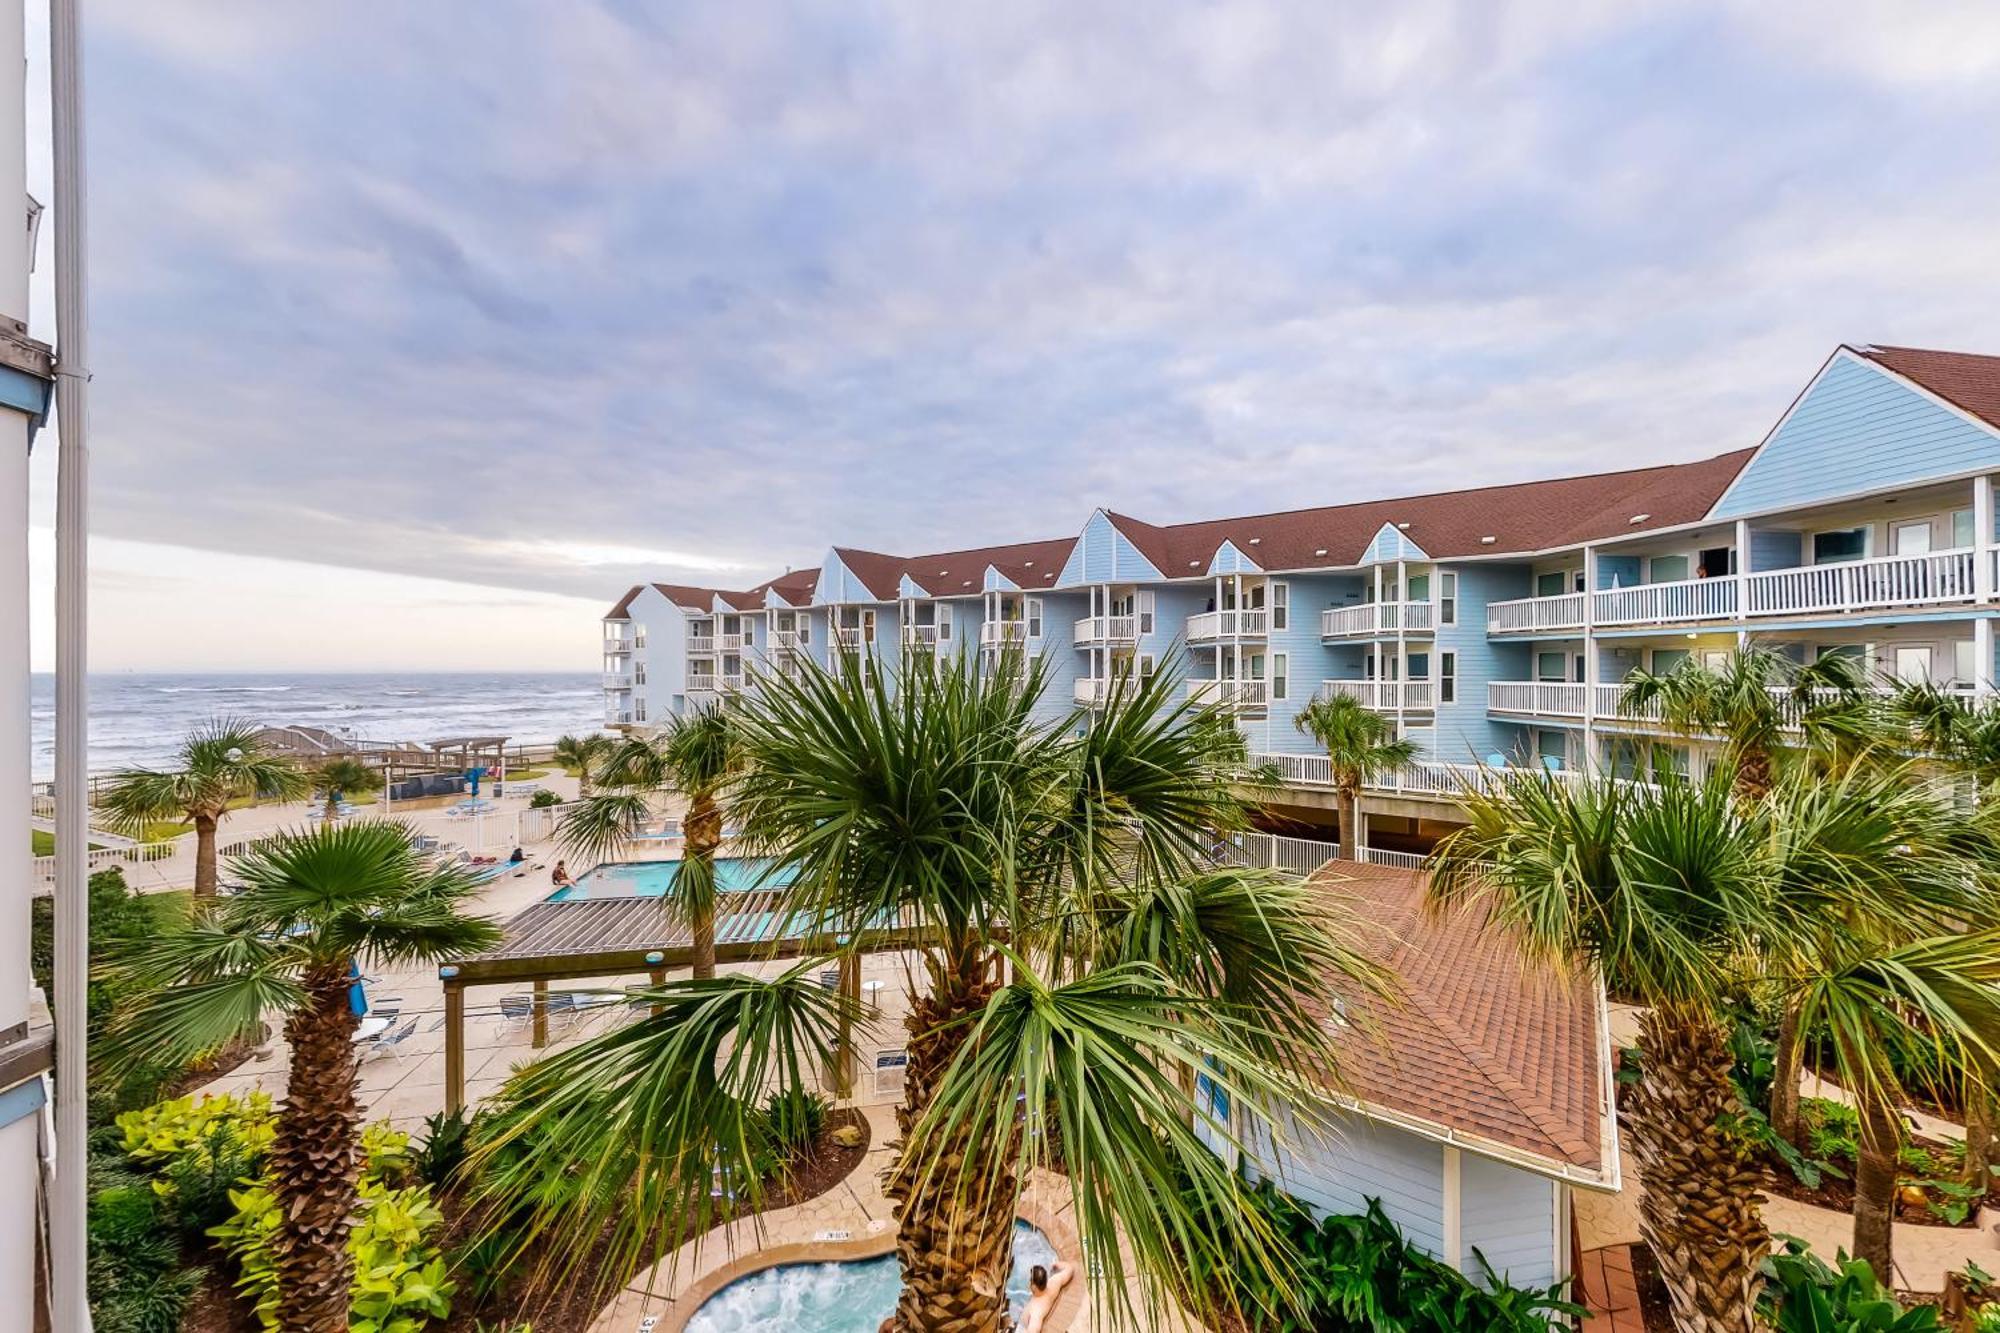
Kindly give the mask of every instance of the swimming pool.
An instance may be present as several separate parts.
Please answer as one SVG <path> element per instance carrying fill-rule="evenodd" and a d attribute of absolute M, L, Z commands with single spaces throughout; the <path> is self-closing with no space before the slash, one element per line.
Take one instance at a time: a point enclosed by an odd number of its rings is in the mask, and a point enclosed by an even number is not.
<path fill-rule="evenodd" d="M 565 901 L 588 898 L 664 896 L 682 862 L 674 860 L 603 864 L 579 876 L 573 885 L 556 890 L 547 901 Z M 780 887 L 789 881 L 790 875 L 783 871 L 767 876 L 768 861 L 762 859 L 721 857 L 714 861 L 718 890 L 727 892 Z"/>
<path fill-rule="evenodd" d="M 882 1321 L 892 1313 L 902 1284 L 894 1253 L 874 1259 L 834 1263 L 783 1265 L 733 1281 L 703 1304 L 684 1328 L 688 1333 L 876 1333 Z M 1014 1241 L 1014 1263 L 1007 1290 L 1017 1320 L 1026 1307 L 1028 1270 L 1033 1266 L 1053 1264 L 1056 1251 L 1041 1231 L 1017 1220 Z"/>

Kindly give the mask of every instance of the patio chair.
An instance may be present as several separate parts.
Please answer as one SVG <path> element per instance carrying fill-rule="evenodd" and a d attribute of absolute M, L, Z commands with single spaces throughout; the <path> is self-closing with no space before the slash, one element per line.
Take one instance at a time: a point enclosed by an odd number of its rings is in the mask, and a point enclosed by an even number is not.
<path fill-rule="evenodd" d="M 830 992 L 839 990 L 840 984 L 840 973 L 838 969 L 830 969 L 819 972 L 818 983 L 822 989 Z"/>
<path fill-rule="evenodd" d="M 874 1061 L 873 1076 L 875 1094 L 879 1096 L 901 1093 L 904 1087 L 909 1059 L 907 1048 L 883 1048 L 877 1050 Z"/>
<path fill-rule="evenodd" d="M 533 1020 L 534 996 L 526 993 L 515 993 L 502 996 L 498 1003 L 499 1012 L 510 1032 L 531 1025 Z"/>
<path fill-rule="evenodd" d="M 420 1021 L 413 1018 L 399 1028 L 391 1030 L 385 1029 L 383 1033 L 367 1044 L 362 1054 L 364 1060 L 385 1054 L 389 1054 L 400 1060 L 409 1053 L 403 1047 L 415 1035 Z"/>

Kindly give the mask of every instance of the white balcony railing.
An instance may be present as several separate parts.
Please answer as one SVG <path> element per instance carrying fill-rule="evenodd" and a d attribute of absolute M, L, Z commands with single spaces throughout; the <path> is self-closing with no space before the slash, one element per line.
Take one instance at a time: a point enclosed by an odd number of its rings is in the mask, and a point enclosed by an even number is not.
<path fill-rule="evenodd" d="M 716 640 L 713 635 L 699 636 L 690 635 L 687 641 L 687 652 L 691 655 L 712 655 L 716 649 Z"/>
<path fill-rule="evenodd" d="M 810 645 L 809 632 L 801 629 L 774 630 L 771 635 L 771 646 L 775 651 L 796 651 Z"/>
<path fill-rule="evenodd" d="M 1211 642 L 1221 639 L 1262 638 L 1268 634 L 1268 612 L 1261 609 L 1243 609 L 1199 613 L 1187 619 L 1187 637 L 1190 643 Z"/>
<path fill-rule="evenodd" d="M 1133 616 L 1097 616 L 1076 620 L 1074 627 L 1074 644 L 1079 647 L 1106 644 L 1135 643 L 1137 638 L 1137 619 Z"/>
<path fill-rule="evenodd" d="M 1027 638 L 1027 623 L 1023 620 L 987 621 L 981 625 L 981 644 L 989 646 L 1026 643 Z"/>
<path fill-rule="evenodd" d="M 1960 550 L 1913 556 L 1896 556 L 1755 573 L 1746 579 L 1747 610 L 1752 615 L 1846 610 L 1970 601 L 1976 596 L 1973 551 Z"/>
<path fill-rule="evenodd" d="M 606 708 L 605 717 L 605 724 L 609 726 L 631 725 L 633 721 L 633 714 L 631 709 L 613 708 Z"/>
<path fill-rule="evenodd" d="M 604 673 L 602 680 L 603 689 L 611 691 L 629 690 L 633 687 L 634 677 L 629 673 Z"/>
<path fill-rule="evenodd" d="M 937 626 L 933 624 L 908 624 L 903 627 L 903 641 L 906 646 L 921 648 L 935 648 L 937 641 Z"/>
<path fill-rule="evenodd" d="M 1186 683 L 1189 702 L 1239 708 L 1260 708 L 1266 705 L 1268 697 L 1267 682 L 1257 679 L 1234 680 L 1191 680 Z"/>
<path fill-rule="evenodd" d="M 603 651 L 608 654 L 623 654 L 630 653 L 634 646 L 634 640 L 621 636 L 619 637 L 607 637 L 604 641 Z"/>
<path fill-rule="evenodd" d="M 1080 677 L 1074 683 L 1074 700 L 1078 705 L 1093 706 L 1103 703 L 1109 698 L 1113 682 L 1107 679 Z"/>
<path fill-rule="evenodd" d="M 860 626 L 835 626 L 832 631 L 833 641 L 838 648 L 852 651 L 863 647 L 868 641 L 866 633 Z"/>
<path fill-rule="evenodd" d="M 1552 596 L 1528 598 L 1488 603 L 1488 628 L 1490 633 L 1531 633 L 1545 631 L 1581 629 L 1585 614 L 1585 595 L 1579 592 Z"/>
<path fill-rule="evenodd" d="M 689 693 L 712 693 L 717 691 L 718 678 L 713 674 L 694 674 L 686 677 L 686 688 Z"/>
<path fill-rule="evenodd" d="M 1564 682 L 1490 682 L 1489 687 L 1489 709 L 1554 717 L 1583 718 L 1589 687 L 1582 683 Z"/>
<path fill-rule="evenodd" d="M 1433 682 L 1426 680 L 1327 680 L 1322 682 L 1321 693 L 1328 697 L 1343 695 L 1355 698 L 1370 709 L 1387 712 L 1402 711 L 1428 711 L 1435 707 L 1435 691 Z"/>
<path fill-rule="evenodd" d="M 1328 609 L 1321 614 L 1321 633 L 1324 638 L 1359 637 L 1406 632 L 1430 633 L 1434 627 L 1435 617 L 1434 605 L 1428 602 L 1383 602 Z"/>
<path fill-rule="evenodd" d="M 1726 577 L 1643 584 L 1595 592 L 1593 613 L 1595 624 L 1608 626 L 1732 618 L 1737 612 L 1737 579 Z"/>

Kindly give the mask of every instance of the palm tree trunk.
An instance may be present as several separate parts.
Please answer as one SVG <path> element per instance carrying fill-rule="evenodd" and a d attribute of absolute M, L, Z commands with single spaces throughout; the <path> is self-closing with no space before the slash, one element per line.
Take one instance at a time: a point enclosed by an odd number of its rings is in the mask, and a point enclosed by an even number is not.
<path fill-rule="evenodd" d="M 1887 1286 L 1893 1283 L 1893 1224 L 1898 1176 L 1898 1156 L 1902 1138 L 1900 1121 L 1894 1106 L 1882 1097 L 1858 1097 L 1861 1123 L 1854 1195 L 1853 1254 L 1871 1265 L 1877 1277 Z"/>
<path fill-rule="evenodd" d="M 196 900 L 216 898 L 218 889 L 217 850 L 218 819 L 215 815 L 203 812 L 195 812 L 192 817 L 196 838 L 196 860 L 193 896 Z"/>
<path fill-rule="evenodd" d="M 1358 787 L 1343 788 L 1343 805 L 1340 812 L 1339 843 L 1339 853 L 1342 860 L 1355 861 L 1357 853 L 1360 791 Z"/>
<path fill-rule="evenodd" d="M 272 1243 L 279 1293 L 279 1326 L 287 1333 L 347 1333 L 354 1272 L 347 1241 L 358 1199 L 360 1111 L 356 1095 L 358 1075 L 353 1039 L 356 1021 L 348 1002 L 349 970 L 345 964 L 317 965 L 303 980 L 306 998 L 285 1023 L 291 1054 L 287 1094 L 277 1122 L 269 1163 L 282 1218 Z"/>
<path fill-rule="evenodd" d="M 1644 1070 L 1628 1115 L 1631 1147 L 1641 1176 L 1640 1231 L 1653 1252 L 1669 1296 L 1676 1328 L 1685 1333 L 1750 1333 L 1757 1327 L 1755 1309 L 1762 1281 L 1757 1268 L 1769 1247 L 1769 1234 L 1760 1216 L 1759 1172 L 1730 1123 L 1741 1109 L 1730 1075 L 1732 1062 L 1727 1033 L 1706 1008 L 1661 1006 L 1647 1011 L 1640 1020 Z"/>
<path fill-rule="evenodd" d="M 710 887 L 706 901 L 689 913 L 692 976 L 697 979 L 714 978 L 716 935 L 713 865 L 721 840 L 722 815 L 717 803 L 707 793 L 698 793 L 691 800 L 685 827 L 685 854 L 692 862 L 705 863 L 708 873 L 705 881 Z"/>
<path fill-rule="evenodd" d="M 325 820 L 332 821 L 338 819 L 339 794 L 336 789 L 329 787 L 327 792 L 324 813 Z"/>
<path fill-rule="evenodd" d="M 1760 803 L 1768 797 L 1774 785 L 1773 760 L 1769 752 L 1753 746 L 1744 748 L 1738 756 L 1733 781 L 1733 792 L 1737 799 L 1746 804 Z"/>
<path fill-rule="evenodd" d="M 1773 1129 L 1785 1142 L 1801 1148 L 1803 1136 L 1800 1120 L 1800 1081 L 1803 1073 L 1804 1045 L 1800 1031 L 1799 1015 L 1796 1003 L 1788 999 L 1785 1003 L 1774 1050 L 1774 1071 L 1769 1102 L 1769 1119 Z"/>
<path fill-rule="evenodd" d="M 897 1202 L 897 1252 L 903 1286 L 894 1315 L 882 1324 L 883 1333 L 998 1333 L 1012 1326 L 1005 1288 L 1012 1259 L 1013 1217 L 1017 1190 L 1010 1144 L 970 1141 L 969 1135 L 958 1134 L 914 1160 L 907 1150 L 913 1131 L 972 1028 L 965 1018 L 981 1009 L 998 987 L 991 955 L 963 941 L 945 955 L 927 958 L 931 992 L 915 999 L 908 1019 L 909 1047 L 904 1100 L 897 1113 L 904 1151 L 891 1171 L 884 1193 Z"/>
<path fill-rule="evenodd" d="M 1986 1192 L 1992 1189 L 1993 1146 L 1995 1133 L 1995 1099 L 1993 1093 L 1978 1079 L 1968 1079 L 1965 1095 L 1965 1112 L 1966 1147 L 1962 1179 Z"/>

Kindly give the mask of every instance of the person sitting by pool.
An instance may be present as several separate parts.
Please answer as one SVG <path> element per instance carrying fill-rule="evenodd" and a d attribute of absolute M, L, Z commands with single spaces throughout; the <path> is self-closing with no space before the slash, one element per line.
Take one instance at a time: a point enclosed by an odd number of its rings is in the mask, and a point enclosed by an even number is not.
<path fill-rule="evenodd" d="M 563 861 L 559 860 L 556 864 L 551 875 L 551 884 L 557 887 L 564 887 L 570 885 L 572 881 Z"/>
<path fill-rule="evenodd" d="M 509 863 L 518 865 L 524 862 L 526 858 L 524 851 L 521 847 L 517 846 L 513 850 L 509 858 Z"/>
<path fill-rule="evenodd" d="M 1036 1264 L 1031 1270 L 1029 1283 L 1030 1293 L 1022 1326 L 1025 1333 L 1040 1333 L 1061 1292 L 1073 1277 L 1073 1265 L 1057 1260 L 1051 1270 Z"/>

